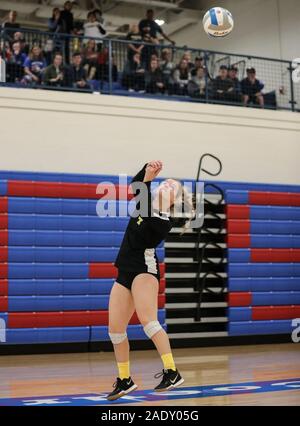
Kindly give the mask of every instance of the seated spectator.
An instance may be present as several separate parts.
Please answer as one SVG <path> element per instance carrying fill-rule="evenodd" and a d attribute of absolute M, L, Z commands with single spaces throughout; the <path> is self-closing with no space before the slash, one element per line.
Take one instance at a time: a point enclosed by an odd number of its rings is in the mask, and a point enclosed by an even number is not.
<path fill-rule="evenodd" d="M 59 87 L 60 87 L 64 85 L 64 74 L 63 59 L 62 54 L 57 52 L 54 56 L 53 62 L 54 63 L 45 68 L 43 75 L 43 83 L 48 86 Z"/>
<path fill-rule="evenodd" d="M 92 80 L 96 78 L 97 71 L 98 65 L 98 59 L 99 53 L 97 50 L 96 40 L 89 39 L 86 46 L 82 51 L 83 62 L 83 66 L 86 71 L 88 80 Z"/>
<path fill-rule="evenodd" d="M 142 64 L 141 59 L 141 55 L 138 51 L 133 57 L 132 61 L 128 61 L 125 68 L 123 75 L 122 84 L 127 90 L 132 91 L 145 92 L 145 70 Z"/>
<path fill-rule="evenodd" d="M 197 69 L 196 74 L 192 76 L 188 83 L 187 91 L 189 96 L 197 98 L 205 98 L 206 96 L 206 82 L 205 69 L 201 67 Z"/>
<path fill-rule="evenodd" d="M 188 62 L 184 59 L 182 59 L 173 74 L 174 88 L 174 93 L 178 95 L 186 95 L 187 93 L 187 89 L 188 83 L 191 78 L 191 75 L 189 69 Z"/>
<path fill-rule="evenodd" d="M 201 57 L 196 57 L 193 65 L 191 71 L 191 75 L 192 77 L 196 76 L 198 68 L 205 68 L 204 63 L 204 59 Z"/>
<path fill-rule="evenodd" d="M 18 31 L 13 34 L 13 38 L 12 43 L 16 41 L 19 41 L 20 43 L 21 51 L 27 55 L 29 54 L 30 48 L 29 44 L 26 43 L 24 35 L 22 32 L 21 32 Z"/>
<path fill-rule="evenodd" d="M 132 25 L 126 37 L 126 40 L 130 42 L 128 45 L 127 53 L 127 57 L 128 61 L 133 61 L 133 58 L 136 53 L 141 53 L 142 50 L 144 46 L 141 43 L 142 40 L 141 35 L 139 31 L 138 25 L 134 24 L 135 25 Z"/>
<path fill-rule="evenodd" d="M 253 67 L 246 69 L 247 77 L 241 81 L 241 87 L 243 98 L 244 107 L 249 103 L 258 104 L 263 108 L 264 106 L 264 98 L 262 93 L 263 87 L 264 89 L 264 84 L 259 81 L 256 77 L 256 71 Z"/>
<path fill-rule="evenodd" d="M 21 51 L 21 45 L 19 41 L 14 41 L 12 44 L 12 49 L 9 53 L 6 58 L 6 78 L 7 82 L 16 82 L 21 81 L 24 75 L 24 63 L 26 59 L 26 54 Z"/>
<path fill-rule="evenodd" d="M 170 86 L 168 85 L 172 83 L 172 76 L 175 69 L 175 65 L 172 61 L 172 53 L 171 49 L 163 49 L 162 54 L 160 67 L 161 71 L 162 71 L 164 84 L 167 89 Z"/>
<path fill-rule="evenodd" d="M 238 69 L 237 67 L 233 65 L 234 66 L 229 67 L 228 72 L 228 78 L 233 82 L 234 86 L 233 85 L 232 100 L 235 101 L 240 102 L 241 100 L 241 85 L 239 80 L 237 76 L 238 74 Z"/>
<path fill-rule="evenodd" d="M 182 57 L 182 59 L 186 61 L 188 65 L 189 70 L 191 71 L 194 67 L 194 63 L 192 62 L 191 53 L 190 51 L 185 51 Z"/>
<path fill-rule="evenodd" d="M 155 21 L 154 16 L 154 12 L 152 9 L 148 9 L 146 13 L 146 18 L 141 20 L 139 23 L 139 30 L 142 36 L 145 32 L 145 28 L 149 29 L 149 34 L 152 39 L 157 39 L 159 34 L 165 39 L 174 45 L 176 43 L 168 37 L 163 31 L 160 25 L 158 25 Z"/>
<path fill-rule="evenodd" d="M 232 95 L 234 88 L 234 84 L 228 77 L 228 70 L 227 66 L 223 65 L 221 65 L 219 70 L 219 74 L 212 82 L 212 94 L 214 99 L 220 101 L 229 102 L 227 101 L 232 101 Z"/>
<path fill-rule="evenodd" d="M 46 62 L 43 56 L 41 49 L 38 45 L 34 45 L 31 50 L 24 63 L 24 69 L 25 75 L 22 81 L 23 83 L 27 83 L 40 84 L 42 79 L 42 73 L 46 66 Z"/>
<path fill-rule="evenodd" d="M 96 17 L 96 15 L 93 11 L 88 13 L 87 18 L 87 22 L 83 25 L 84 31 L 84 36 L 86 37 L 90 37 L 94 39 L 95 39 L 98 50 L 100 50 L 103 42 L 102 40 L 105 36 L 106 35 L 106 31 L 102 23 L 99 22 Z M 85 43 L 87 43 L 89 39 L 84 39 Z"/>
<path fill-rule="evenodd" d="M 87 81 L 87 74 L 83 66 L 82 65 L 82 57 L 80 53 L 81 52 L 74 52 L 72 56 L 72 62 L 66 72 L 66 82 L 68 86 L 73 87 L 77 89 L 90 89 L 90 87 Z"/>
<path fill-rule="evenodd" d="M 146 92 L 155 94 L 156 93 L 164 93 L 165 89 L 165 86 L 163 80 L 163 75 L 159 67 L 159 63 L 157 59 L 153 58 L 150 63 L 150 66 L 148 71 L 146 71 L 145 76 L 145 82 Z"/>

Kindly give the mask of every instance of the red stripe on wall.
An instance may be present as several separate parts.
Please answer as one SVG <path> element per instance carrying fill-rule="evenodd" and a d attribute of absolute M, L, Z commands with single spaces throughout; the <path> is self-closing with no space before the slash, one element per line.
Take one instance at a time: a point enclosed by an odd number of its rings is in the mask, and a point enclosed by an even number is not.
<path fill-rule="evenodd" d="M 249 248 L 251 243 L 251 239 L 250 235 L 244 234 L 246 235 L 240 234 L 234 234 L 232 235 L 227 235 L 227 244 L 228 248 Z"/>
<path fill-rule="evenodd" d="M 0 246 L 7 246 L 8 244 L 8 230 L 1 230 L 0 233 Z"/>
<path fill-rule="evenodd" d="M 0 214 L 0 229 L 2 229 L 6 230 L 8 227 L 8 216 L 5 212 L 4 214 Z"/>
<path fill-rule="evenodd" d="M 8 280 L 0 280 L 0 296 L 8 296 Z"/>
<path fill-rule="evenodd" d="M 281 306 L 280 307 L 272 306 L 252 307 L 252 320 L 274 320 L 300 318 L 300 306 Z"/>
<path fill-rule="evenodd" d="M 128 196 L 127 185 L 117 185 L 111 184 L 111 185 L 79 183 L 42 182 L 20 181 L 9 180 L 7 193 L 9 196 L 40 197 L 68 198 L 91 199 L 100 199 L 105 195 L 105 199 L 119 199 L 124 200 L 131 199 L 132 195 Z"/>
<path fill-rule="evenodd" d="M 7 312 L 8 310 L 8 297 L 6 296 L 0 296 L 0 312 Z"/>
<path fill-rule="evenodd" d="M 159 289 L 159 293 L 164 293 L 165 291 L 166 286 L 166 282 L 165 278 L 161 278 L 160 281 Z"/>
<path fill-rule="evenodd" d="M 55 327 L 65 327 L 88 326 L 108 326 L 108 311 L 100 310 L 98 311 L 79 311 L 57 312 L 25 312 L 9 313 L 8 318 L 8 328 L 32 328 Z M 141 324 L 135 312 L 132 317 L 129 323 L 132 324 Z"/>
<path fill-rule="evenodd" d="M 237 220 L 229 219 L 227 222 L 227 230 L 228 234 L 250 234 L 250 221 L 248 220 Z"/>
<path fill-rule="evenodd" d="M 113 264 L 114 263 L 106 263 L 102 262 L 104 263 L 90 263 L 89 266 L 89 278 L 116 278 L 118 274 L 118 270 L 117 269 Z M 159 265 L 161 277 L 163 278 L 165 274 L 165 265 L 164 263 L 160 263 Z"/>
<path fill-rule="evenodd" d="M 300 249 L 251 249 L 251 261 L 254 262 L 296 262 L 294 263 L 300 262 Z"/>
<path fill-rule="evenodd" d="M 0 213 L 7 213 L 8 209 L 8 198 L 6 197 L 0 197 Z"/>
<path fill-rule="evenodd" d="M 251 306 L 252 304 L 252 293 L 250 292 L 232 292 L 228 294 L 228 304 L 230 307 L 234 307 Z"/>
<path fill-rule="evenodd" d="M 6 263 L 7 264 L 3 263 L 5 264 L 0 264 L 0 279 L 7 279 L 8 277 L 8 264 Z"/>
<path fill-rule="evenodd" d="M 296 206 L 300 206 L 300 194 L 296 193 L 273 192 L 272 192 L 249 191 L 249 204 L 268 205 L 279 205 Z"/>
<path fill-rule="evenodd" d="M 5 262 L 5 264 L 8 260 L 8 247 L 7 247 L 3 246 L 5 247 L 0 247 L 0 262 Z"/>
<path fill-rule="evenodd" d="M 227 219 L 249 219 L 250 217 L 250 206 L 246 205 L 240 205 L 228 204 L 226 207 L 226 211 Z"/>

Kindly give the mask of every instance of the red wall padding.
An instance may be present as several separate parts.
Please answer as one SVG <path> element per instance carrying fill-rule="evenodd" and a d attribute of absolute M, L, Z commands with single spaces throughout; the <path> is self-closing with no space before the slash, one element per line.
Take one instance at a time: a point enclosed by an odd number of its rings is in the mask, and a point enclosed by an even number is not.
<path fill-rule="evenodd" d="M 7 192 L 8 196 L 41 197 L 69 198 L 101 199 L 107 192 L 107 186 L 94 184 L 76 183 L 43 182 L 19 181 L 9 180 L 8 183 Z M 133 198 L 127 194 L 127 185 L 113 185 L 111 189 L 116 189 L 116 192 L 113 191 L 112 196 L 107 195 L 106 199 L 121 199 L 125 200 Z M 111 194 L 109 190 L 107 194 Z"/>
<path fill-rule="evenodd" d="M 250 213 L 250 206 L 246 205 L 238 205 L 230 204 L 226 206 L 226 211 L 227 219 L 249 219 Z"/>
<path fill-rule="evenodd" d="M 251 239 L 250 235 L 244 234 L 246 235 L 241 234 L 237 234 L 229 235 L 228 233 L 227 238 L 227 244 L 228 248 L 249 248 L 251 244 Z"/>
<path fill-rule="evenodd" d="M 251 262 L 290 262 L 295 263 L 300 262 L 300 249 L 251 249 Z"/>
<path fill-rule="evenodd" d="M 7 213 L 8 209 L 8 201 L 7 197 L 0 197 L 0 213 Z"/>
<path fill-rule="evenodd" d="M 287 319 L 300 318 L 300 306 L 263 306 L 261 307 L 252 307 L 252 320 L 274 320 Z"/>
<path fill-rule="evenodd" d="M 231 307 L 237 306 L 238 307 L 248 306 L 252 305 L 252 296 L 251 292 L 235 292 L 233 293 L 229 293 L 228 296 L 228 305 Z"/>
<path fill-rule="evenodd" d="M 231 220 L 231 219 L 227 221 L 227 233 L 230 234 L 250 234 L 250 226 L 251 228 L 250 221 L 248 220 Z"/>
<path fill-rule="evenodd" d="M 4 214 L 0 214 L 0 229 L 4 229 L 4 230 L 8 228 L 8 216 L 5 212 Z"/>
<path fill-rule="evenodd" d="M 0 264 L 0 279 L 4 279 L 8 278 L 8 265 L 6 264 Z"/>
<path fill-rule="evenodd" d="M 8 280 L 2 280 L 4 279 L 0 280 L 0 296 L 7 296 L 8 294 Z"/>
<path fill-rule="evenodd" d="M 7 312 L 8 310 L 8 297 L 6 296 L 0 296 L 0 312 Z"/>
<path fill-rule="evenodd" d="M 1 230 L 0 233 L 0 246 L 7 246 L 8 244 L 8 231 L 6 230 Z"/>
<path fill-rule="evenodd" d="M 296 193 L 274 192 L 249 191 L 249 204 L 267 205 L 296 206 L 300 206 L 300 194 Z"/>

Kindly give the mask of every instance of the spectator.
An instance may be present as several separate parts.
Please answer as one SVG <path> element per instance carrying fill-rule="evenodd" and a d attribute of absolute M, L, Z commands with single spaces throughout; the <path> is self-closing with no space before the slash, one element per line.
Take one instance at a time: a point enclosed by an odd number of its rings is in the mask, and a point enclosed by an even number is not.
<path fill-rule="evenodd" d="M 64 4 L 64 9 L 60 12 L 61 28 L 61 32 L 64 34 L 72 34 L 72 33 L 74 29 L 74 19 L 72 11 L 73 3 L 70 1 L 66 1 Z M 65 37 L 63 38 L 64 48 L 65 60 L 68 64 L 70 60 L 70 39 Z"/>
<path fill-rule="evenodd" d="M 161 27 L 155 22 L 154 17 L 154 12 L 152 9 L 148 9 L 146 13 L 146 19 L 142 19 L 139 23 L 139 30 L 142 36 L 143 36 L 144 32 L 145 32 L 145 28 L 150 28 L 150 37 L 157 40 L 158 34 L 160 34 L 168 41 L 172 44 L 174 45 L 176 43 L 168 37 L 163 31 Z"/>
<path fill-rule="evenodd" d="M 142 61 L 145 68 L 146 69 L 148 69 L 150 65 L 152 55 L 155 54 L 158 58 L 158 56 L 155 45 L 157 45 L 159 41 L 155 38 L 151 36 L 151 30 L 150 26 L 148 27 L 144 27 L 143 30 L 142 37 L 142 41 L 145 43 L 141 52 Z"/>
<path fill-rule="evenodd" d="M 49 32 L 54 33 L 60 33 L 64 32 L 63 23 L 60 10 L 58 7 L 54 7 L 52 12 L 52 16 L 48 21 L 48 28 Z"/>
<path fill-rule="evenodd" d="M 187 88 L 189 96 L 197 98 L 205 98 L 206 96 L 206 81 L 205 70 L 202 66 L 196 69 L 196 74 L 192 76 L 188 83 L 188 88 Z"/>
<path fill-rule="evenodd" d="M 227 66 L 223 65 L 221 65 L 219 71 L 219 75 L 213 80 L 212 85 L 213 97 L 215 100 L 227 102 L 232 100 L 232 95 L 234 88 L 234 84 L 228 77 L 228 70 Z"/>
<path fill-rule="evenodd" d="M 175 65 L 172 61 L 172 50 L 167 48 L 162 51 L 161 65 L 160 67 L 163 75 L 163 79 L 165 87 L 167 88 L 170 86 L 168 85 L 172 83 L 172 76 L 175 69 Z"/>
<path fill-rule="evenodd" d="M 187 87 L 188 83 L 191 78 L 191 75 L 189 69 L 188 63 L 185 59 L 181 59 L 181 60 L 178 66 L 175 70 L 173 74 L 174 86 L 174 90 L 175 94 L 182 95 L 186 95 L 187 93 Z"/>
<path fill-rule="evenodd" d="M 245 107 L 250 102 L 256 104 L 258 103 L 263 109 L 264 105 L 264 98 L 262 93 L 263 87 L 264 89 L 264 84 L 259 81 L 256 77 L 256 71 L 253 67 L 246 70 L 247 74 L 246 78 L 242 80 L 241 84 L 241 88 L 243 96 L 243 102 Z"/>
<path fill-rule="evenodd" d="M 21 81 L 24 75 L 24 63 L 26 59 L 26 55 L 21 49 L 21 45 L 19 41 L 14 41 L 12 45 L 12 50 L 9 55 L 6 59 L 6 78 L 7 82 L 14 82 Z"/>
<path fill-rule="evenodd" d="M 241 85 L 239 80 L 237 76 L 238 74 L 238 68 L 235 66 L 233 65 L 229 68 L 228 73 L 228 78 L 233 82 L 234 86 L 233 85 L 232 100 L 235 101 L 240 102 L 241 100 Z"/>
<path fill-rule="evenodd" d="M 138 25 L 134 24 L 133 24 L 130 29 L 126 37 L 126 40 L 130 42 L 128 45 L 127 56 L 128 61 L 133 61 L 133 58 L 136 53 L 141 53 L 142 50 L 144 46 L 141 44 L 142 38 L 141 40 L 141 35 L 139 31 Z"/>
<path fill-rule="evenodd" d="M 145 80 L 146 92 L 155 94 L 156 93 L 164 93 L 165 89 L 165 86 L 163 80 L 163 75 L 159 67 L 159 63 L 157 58 L 152 58 L 149 69 L 145 74 Z"/>
<path fill-rule="evenodd" d="M 136 52 L 133 57 L 132 61 L 128 61 L 124 70 L 122 83 L 125 88 L 130 91 L 134 91 L 143 92 L 145 91 L 145 70 L 142 64 L 141 58 L 141 54 L 138 52 Z"/>
<path fill-rule="evenodd" d="M 195 61 L 192 67 L 191 72 L 192 77 L 196 76 L 197 74 L 197 70 L 200 68 L 205 68 L 204 63 L 204 59 L 201 57 L 197 57 L 196 56 Z"/>
<path fill-rule="evenodd" d="M 73 32 L 74 26 L 74 19 L 72 11 L 73 4 L 74 3 L 70 1 L 66 1 L 64 4 L 64 8 L 60 13 L 61 28 L 61 32 L 66 34 L 70 34 Z"/>
<path fill-rule="evenodd" d="M 40 84 L 42 77 L 42 73 L 46 66 L 46 62 L 43 56 L 41 49 L 38 45 L 34 45 L 31 50 L 24 63 L 24 68 L 25 74 L 24 78 L 21 82 L 28 83 Z"/>
<path fill-rule="evenodd" d="M 58 52 L 54 55 L 53 64 L 49 65 L 44 71 L 43 76 L 43 83 L 48 86 L 59 87 L 63 86 L 64 84 L 64 75 L 63 58 L 61 53 Z"/>
<path fill-rule="evenodd" d="M 21 51 L 27 55 L 29 54 L 30 48 L 29 44 L 26 43 L 24 35 L 22 32 L 20 32 L 18 31 L 13 34 L 13 38 L 12 43 L 16 41 L 20 41 Z"/>
<path fill-rule="evenodd" d="M 186 61 L 188 65 L 189 70 L 192 70 L 194 67 L 194 63 L 192 62 L 191 53 L 190 51 L 185 51 L 182 57 L 182 59 Z"/>
<path fill-rule="evenodd" d="M 98 50 L 100 49 L 103 42 L 102 40 L 105 36 L 106 35 L 106 31 L 102 24 L 96 19 L 96 14 L 93 12 L 89 12 L 87 16 L 87 21 L 84 25 L 84 36 L 86 37 L 90 37 L 96 39 L 96 43 Z M 89 42 L 85 39 L 85 43 Z"/>
<path fill-rule="evenodd" d="M 72 63 L 67 72 L 66 83 L 67 81 L 68 86 L 73 87 L 77 89 L 90 89 L 90 87 L 88 83 L 87 82 L 87 75 L 85 70 L 82 65 L 82 57 L 80 53 L 81 52 L 75 52 L 72 56 Z"/>
<path fill-rule="evenodd" d="M 99 52 L 97 50 L 96 41 L 92 39 L 89 39 L 86 46 L 83 50 L 82 52 L 83 60 L 83 66 L 87 74 L 87 80 L 91 80 L 95 79 L 97 73 Z"/>
<path fill-rule="evenodd" d="M 2 28 L 4 29 L 8 29 L 12 28 L 15 29 L 20 28 L 20 24 L 16 22 L 17 17 L 17 13 L 15 10 L 11 10 L 8 15 L 8 19 L 2 23 Z"/>

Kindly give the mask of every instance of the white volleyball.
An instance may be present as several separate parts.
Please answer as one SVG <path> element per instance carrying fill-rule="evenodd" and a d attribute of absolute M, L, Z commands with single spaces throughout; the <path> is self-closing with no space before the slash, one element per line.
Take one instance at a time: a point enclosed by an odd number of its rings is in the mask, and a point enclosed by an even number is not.
<path fill-rule="evenodd" d="M 231 13 L 226 9 L 219 7 L 214 7 L 207 11 L 203 18 L 203 24 L 205 32 L 210 36 L 215 37 L 224 37 L 228 35 L 233 29 L 234 25 L 234 21 Z"/>

